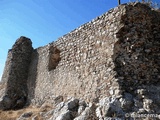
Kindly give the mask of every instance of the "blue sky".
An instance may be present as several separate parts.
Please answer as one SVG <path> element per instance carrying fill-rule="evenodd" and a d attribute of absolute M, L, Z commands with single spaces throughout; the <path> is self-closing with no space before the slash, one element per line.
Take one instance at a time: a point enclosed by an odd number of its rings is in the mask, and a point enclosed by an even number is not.
<path fill-rule="evenodd" d="M 7 55 L 8 49 L 10 49 L 15 42 L 17 38 L 21 36 L 25 36 L 31 39 L 33 43 L 33 47 L 36 48 L 40 46 L 43 46 L 55 40 L 65 34 L 85 23 L 104 13 L 110 9 L 117 6 L 117 0 L 0 0 L 0 79 L 3 72 L 4 67 Z M 129 0 L 121 0 L 122 4 L 123 3 L 129 2 Z M 154 1 L 158 1 L 160 0 L 156 0 Z"/>

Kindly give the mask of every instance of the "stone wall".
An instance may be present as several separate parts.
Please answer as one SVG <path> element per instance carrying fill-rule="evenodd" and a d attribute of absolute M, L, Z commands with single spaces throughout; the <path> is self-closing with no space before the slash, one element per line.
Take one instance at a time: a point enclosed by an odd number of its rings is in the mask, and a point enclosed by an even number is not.
<path fill-rule="evenodd" d="M 159 44 L 160 34 L 159 36 L 160 28 L 160 18 L 159 20 L 160 13 L 152 10 L 148 6 L 138 3 L 136 4 L 126 5 L 122 5 L 113 9 L 91 21 L 83 25 L 69 33 L 60 38 L 56 41 L 46 46 L 36 49 L 37 57 L 33 56 L 32 62 L 30 68 L 29 83 L 29 87 L 34 86 L 32 90 L 32 94 L 31 98 L 39 99 L 40 101 L 44 101 L 48 99 L 51 99 L 58 95 L 67 96 L 74 96 L 79 98 L 83 98 L 88 101 L 107 96 L 113 95 L 117 96 L 122 93 L 123 90 L 133 92 L 140 86 L 144 84 L 146 85 L 155 84 L 159 83 L 159 55 Z M 55 47 L 60 50 L 60 60 L 56 69 L 49 71 L 47 68 L 49 63 L 49 59 L 50 47 Z M 36 76 L 34 80 L 36 85 L 33 85 L 33 78 L 36 74 Z M 37 62 L 35 65 L 35 60 Z"/>
<path fill-rule="evenodd" d="M 117 76 L 119 80 L 119 84 L 120 84 L 122 88 L 130 92 L 142 85 L 149 85 L 153 84 L 156 85 L 159 83 L 160 77 L 160 63 L 157 61 L 160 61 L 160 52 L 159 54 L 160 46 L 160 18 L 159 20 L 160 13 L 150 10 L 150 8 L 145 5 L 141 4 L 135 4 L 133 8 L 132 5 L 130 5 L 126 6 L 126 12 L 127 14 L 120 20 L 123 22 L 124 26 L 119 30 L 117 34 L 119 39 L 114 46 L 114 52 L 115 56 L 113 58 L 115 61 L 115 71 L 117 72 Z"/>
<path fill-rule="evenodd" d="M 11 57 L 12 59 L 11 54 L 11 50 L 9 50 L 8 53 L 7 59 L 5 63 L 5 67 L 3 73 L 1 80 L 2 83 L 3 81 L 3 83 L 7 82 L 9 75 L 9 71 L 11 67 Z"/>
<path fill-rule="evenodd" d="M 6 75 L 6 79 L 7 87 L 6 85 L 5 95 L 1 103 L 3 105 L 4 109 L 13 109 L 22 108 L 26 103 L 27 98 L 28 94 L 27 82 L 29 65 L 30 65 L 32 50 L 33 50 L 32 46 L 32 42 L 28 38 L 24 37 L 20 37 L 15 43 L 10 51 L 8 56 L 9 58 L 6 63 L 5 71 L 7 71 L 8 72 L 3 74 L 2 80 Z M 4 82 L 5 79 L 1 81 Z"/>
<path fill-rule="evenodd" d="M 121 106 L 118 110 L 125 112 L 130 112 L 137 111 L 142 108 L 146 111 L 153 111 L 157 112 L 159 108 L 160 88 L 159 86 L 160 74 L 160 13 L 143 4 L 138 3 L 128 4 L 121 5 L 113 9 L 91 21 L 83 25 L 58 39 L 58 40 L 47 45 L 36 49 L 32 53 L 31 62 L 29 68 L 28 79 L 27 83 L 28 87 L 28 100 L 34 104 L 41 104 L 47 101 L 52 102 L 58 95 L 63 96 L 64 99 L 68 97 L 74 97 L 83 99 L 87 101 L 97 102 L 99 101 L 105 104 L 106 100 Z M 99 109 L 103 108 L 106 109 L 104 104 Z M 102 100 L 106 97 L 108 97 L 107 99 Z M 110 99 L 109 97 L 113 98 L 115 99 Z M 150 106 L 156 106 L 153 108 Z"/>
<path fill-rule="evenodd" d="M 118 39 L 116 38 L 116 34 L 121 27 L 121 17 L 125 14 L 125 6 L 121 6 L 111 10 L 103 15 L 98 17 L 90 22 L 83 25 L 64 36 L 60 38 L 56 41 L 46 46 L 36 49 L 37 57 L 33 56 L 32 62 L 30 68 L 29 79 L 29 86 L 32 86 L 33 76 L 32 74 L 36 75 L 35 86 L 34 91 L 35 99 L 37 98 L 43 101 L 46 100 L 54 98 L 56 96 L 61 95 L 66 97 L 69 96 L 74 96 L 79 98 L 83 98 L 87 100 L 96 99 L 94 98 L 110 95 L 109 91 L 113 86 L 112 84 L 115 78 L 116 72 L 112 70 L 115 66 L 112 57 L 114 50 L 114 44 Z M 48 70 L 49 58 L 49 50 L 51 46 L 55 47 L 60 50 L 60 56 L 61 60 L 59 61 L 58 66 L 54 69 L 50 71 Z M 35 67 L 35 65 L 34 61 L 38 61 Z M 37 71 L 34 71 L 35 68 L 36 67 Z"/>

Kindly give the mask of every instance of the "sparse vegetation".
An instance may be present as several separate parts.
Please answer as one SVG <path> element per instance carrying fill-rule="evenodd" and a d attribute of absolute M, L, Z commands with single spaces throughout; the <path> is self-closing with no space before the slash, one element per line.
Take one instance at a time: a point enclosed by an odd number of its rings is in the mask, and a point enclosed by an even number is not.
<path fill-rule="evenodd" d="M 40 117 L 40 112 L 46 112 L 52 109 L 52 107 L 50 106 L 46 106 L 42 108 L 32 106 L 28 106 L 30 107 L 26 108 L 14 111 L 15 110 L 4 111 L 0 110 L 0 120 L 15 120 L 20 117 L 23 113 L 32 112 L 33 113 L 31 117 L 28 119 L 31 120 L 32 117 L 36 116 L 36 119 L 39 120 L 43 120 L 41 116 Z"/>
<path fill-rule="evenodd" d="M 159 4 L 160 5 L 159 3 L 153 2 L 153 0 L 142 0 L 142 3 L 146 4 L 152 8 L 156 10 L 158 10 L 160 8 Z"/>
<path fill-rule="evenodd" d="M 147 5 L 153 9 L 158 10 L 159 12 L 160 8 L 160 3 L 154 2 L 154 0 L 130 0 L 130 2 L 140 2 Z"/>

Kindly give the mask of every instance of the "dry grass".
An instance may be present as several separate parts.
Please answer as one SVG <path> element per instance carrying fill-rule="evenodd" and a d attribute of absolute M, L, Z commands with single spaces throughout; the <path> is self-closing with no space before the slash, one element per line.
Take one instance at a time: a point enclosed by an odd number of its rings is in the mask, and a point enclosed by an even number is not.
<path fill-rule="evenodd" d="M 32 112 L 33 113 L 32 116 L 27 120 L 33 120 L 31 119 L 35 116 L 37 116 L 35 120 L 42 120 L 44 119 L 40 116 L 40 112 L 46 112 L 52 109 L 53 109 L 52 105 L 49 104 L 45 104 L 41 107 L 29 106 L 29 107 L 22 109 L 18 110 L 14 110 L 4 111 L 0 110 L 0 120 L 16 120 L 18 118 L 24 113 Z M 2 84 L 1 82 L 0 86 L 0 90 L 4 89 L 6 86 L 6 84 Z M 48 117 L 50 117 L 49 115 Z"/>
<path fill-rule="evenodd" d="M 41 108 L 36 107 L 32 106 L 28 106 L 30 107 L 19 110 L 17 110 L 13 111 L 15 110 L 4 111 L 0 110 L 0 120 L 15 120 L 19 117 L 24 113 L 32 112 L 33 113 L 31 117 L 30 116 L 29 120 L 35 116 L 37 116 L 36 119 L 37 120 L 43 120 L 39 113 L 42 112 L 46 112 L 52 109 L 52 107 L 48 106 Z"/>

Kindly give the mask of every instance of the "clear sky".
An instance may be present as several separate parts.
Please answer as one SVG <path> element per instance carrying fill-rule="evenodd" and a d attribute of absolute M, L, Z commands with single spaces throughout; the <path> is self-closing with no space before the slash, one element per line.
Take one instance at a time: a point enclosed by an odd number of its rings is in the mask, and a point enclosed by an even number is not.
<path fill-rule="evenodd" d="M 33 47 L 36 48 L 40 46 L 43 46 L 55 40 L 65 34 L 85 23 L 90 21 L 96 17 L 106 12 L 110 9 L 117 6 L 118 2 L 117 1 L 119 0 L 0 0 L 0 79 L 3 72 L 4 67 L 7 56 L 8 49 L 11 49 L 17 38 L 21 36 L 25 36 L 31 39 L 33 43 Z M 121 3 L 125 3 L 130 1 L 129 0 L 121 0 Z M 158 2 L 160 0 L 154 0 Z"/>

